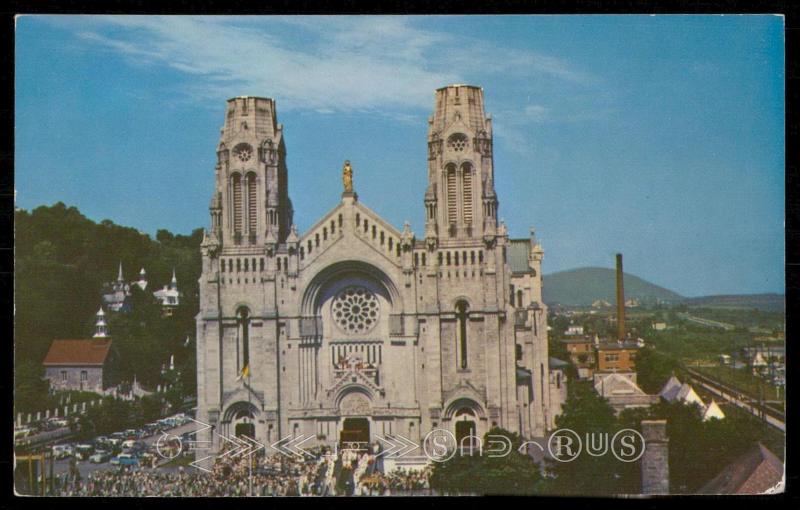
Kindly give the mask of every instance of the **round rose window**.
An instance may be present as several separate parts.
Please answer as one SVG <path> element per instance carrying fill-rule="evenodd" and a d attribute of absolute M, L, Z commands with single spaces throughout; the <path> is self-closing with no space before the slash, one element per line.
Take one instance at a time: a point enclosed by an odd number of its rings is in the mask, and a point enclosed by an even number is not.
<path fill-rule="evenodd" d="M 332 315 L 339 328 L 348 333 L 366 333 L 373 329 L 377 322 L 379 315 L 379 303 L 377 298 L 372 292 L 361 286 L 348 286 L 337 294 L 332 305 Z"/>
<path fill-rule="evenodd" d="M 234 150 L 235 155 L 243 162 L 246 162 L 250 160 L 252 155 L 252 149 L 250 145 L 246 144 L 238 144 Z"/>

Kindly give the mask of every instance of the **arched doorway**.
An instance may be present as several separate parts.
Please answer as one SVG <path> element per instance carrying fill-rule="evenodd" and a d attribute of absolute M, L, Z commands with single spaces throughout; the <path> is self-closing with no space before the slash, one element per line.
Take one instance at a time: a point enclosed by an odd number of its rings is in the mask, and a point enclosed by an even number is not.
<path fill-rule="evenodd" d="M 454 415 L 456 443 L 460 449 L 465 451 L 474 448 L 480 440 L 477 436 L 477 426 L 475 413 L 470 407 L 462 407 L 456 411 Z"/>
<path fill-rule="evenodd" d="M 239 401 L 234 403 L 229 406 L 223 415 L 222 426 L 223 424 L 222 433 L 226 435 L 245 436 L 252 438 L 256 438 L 256 424 L 259 413 L 257 409 L 252 403 Z"/>
<path fill-rule="evenodd" d="M 237 413 L 234 419 L 235 426 L 234 429 L 234 433 L 236 437 L 246 436 L 249 438 L 255 438 L 255 428 L 254 417 L 248 409 L 243 409 Z"/>
<path fill-rule="evenodd" d="M 342 429 L 340 435 L 340 441 L 346 445 L 358 445 L 358 447 L 363 447 L 369 444 L 370 436 L 370 430 L 369 419 L 362 417 L 349 417 L 344 419 Z"/>
<path fill-rule="evenodd" d="M 339 439 L 343 447 L 355 449 L 360 449 L 368 447 L 370 440 L 370 422 L 368 416 L 371 416 L 371 404 L 369 396 L 360 390 L 351 388 L 339 401 L 339 407 L 340 413 L 343 419 Z"/>

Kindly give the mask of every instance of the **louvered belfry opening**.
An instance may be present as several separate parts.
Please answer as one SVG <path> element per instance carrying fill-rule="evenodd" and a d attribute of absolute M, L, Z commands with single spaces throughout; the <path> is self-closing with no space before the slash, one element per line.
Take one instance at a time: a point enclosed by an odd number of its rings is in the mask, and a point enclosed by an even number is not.
<path fill-rule="evenodd" d="M 466 164 L 462 167 L 463 176 L 462 174 L 463 200 L 463 215 L 465 224 L 471 224 L 473 219 L 473 204 L 472 181 L 472 170 L 470 165 Z"/>
<path fill-rule="evenodd" d="M 248 230 L 251 235 L 255 234 L 257 231 L 257 186 L 255 174 L 249 173 L 247 176 L 248 212 Z"/>
<path fill-rule="evenodd" d="M 233 205 L 233 225 L 234 233 L 238 234 L 242 233 L 243 224 L 242 193 L 242 186 L 241 177 L 239 174 L 235 174 L 232 179 Z"/>
<path fill-rule="evenodd" d="M 448 222 L 454 225 L 457 221 L 457 192 L 456 171 L 455 166 L 451 165 L 446 169 L 447 200 Z"/>

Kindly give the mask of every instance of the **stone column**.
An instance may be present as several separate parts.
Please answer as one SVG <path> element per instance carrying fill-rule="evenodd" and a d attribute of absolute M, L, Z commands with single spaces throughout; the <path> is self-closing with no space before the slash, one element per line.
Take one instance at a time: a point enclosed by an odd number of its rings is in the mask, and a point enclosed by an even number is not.
<path fill-rule="evenodd" d="M 641 462 L 641 477 L 642 495 L 660 495 L 669 494 L 668 438 L 666 431 L 666 420 L 642 420 L 641 425 L 645 446 L 645 450 Z"/>

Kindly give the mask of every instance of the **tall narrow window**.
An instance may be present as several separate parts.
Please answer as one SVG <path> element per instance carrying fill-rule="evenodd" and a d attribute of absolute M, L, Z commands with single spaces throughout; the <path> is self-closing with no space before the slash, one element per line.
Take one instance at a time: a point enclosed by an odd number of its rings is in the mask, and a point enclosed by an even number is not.
<path fill-rule="evenodd" d="M 468 304 L 463 301 L 459 301 L 456 306 L 456 312 L 458 329 L 459 351 L 460 362 L 459 365 L 461 369 L 467 369 L 468 351 L 467 324 L 469 310 L 468 309 Z"/>
<path fill-rule="evenodd" d="M 472 180 L 472 171 L 470 165 L 465 164 L 462 168 L 463 205 L 463 215 L 465 224 L 471 224 L 473 219 L 473 203 Z"/>
<path fill-rule="evenodd" d="M 239 174 L 235 174 L 232 179 L 233 207 L 233 221 L 234 233 L 241 234 L 243 225 L 242 222 L 242 186 L 241 177 Z"/>
<path fill-rule="evenodd" d="M 249 173 L 246 178 L 248 203 L 248 229 L 250 234 L 253 235 L 257 233 L 257 192 L 256 177 L 254 173 Z"/>
<path fill-rule="evenodd" d="M 457 208 L 457 192 L 456 171 L 455 166 L 451 165 L 447 167 L 446 180 L 447 204 L 448 218 L 448 222 L 452 224 L 456 224 Z"/>
<path fill-rule="evenodd" d="M 242 350 L 242 368 L 247 367 L 249 363 L 249 312 L 245 307 L 238 309 L 237 317 L 239 324 L 240 335 Z"/>

